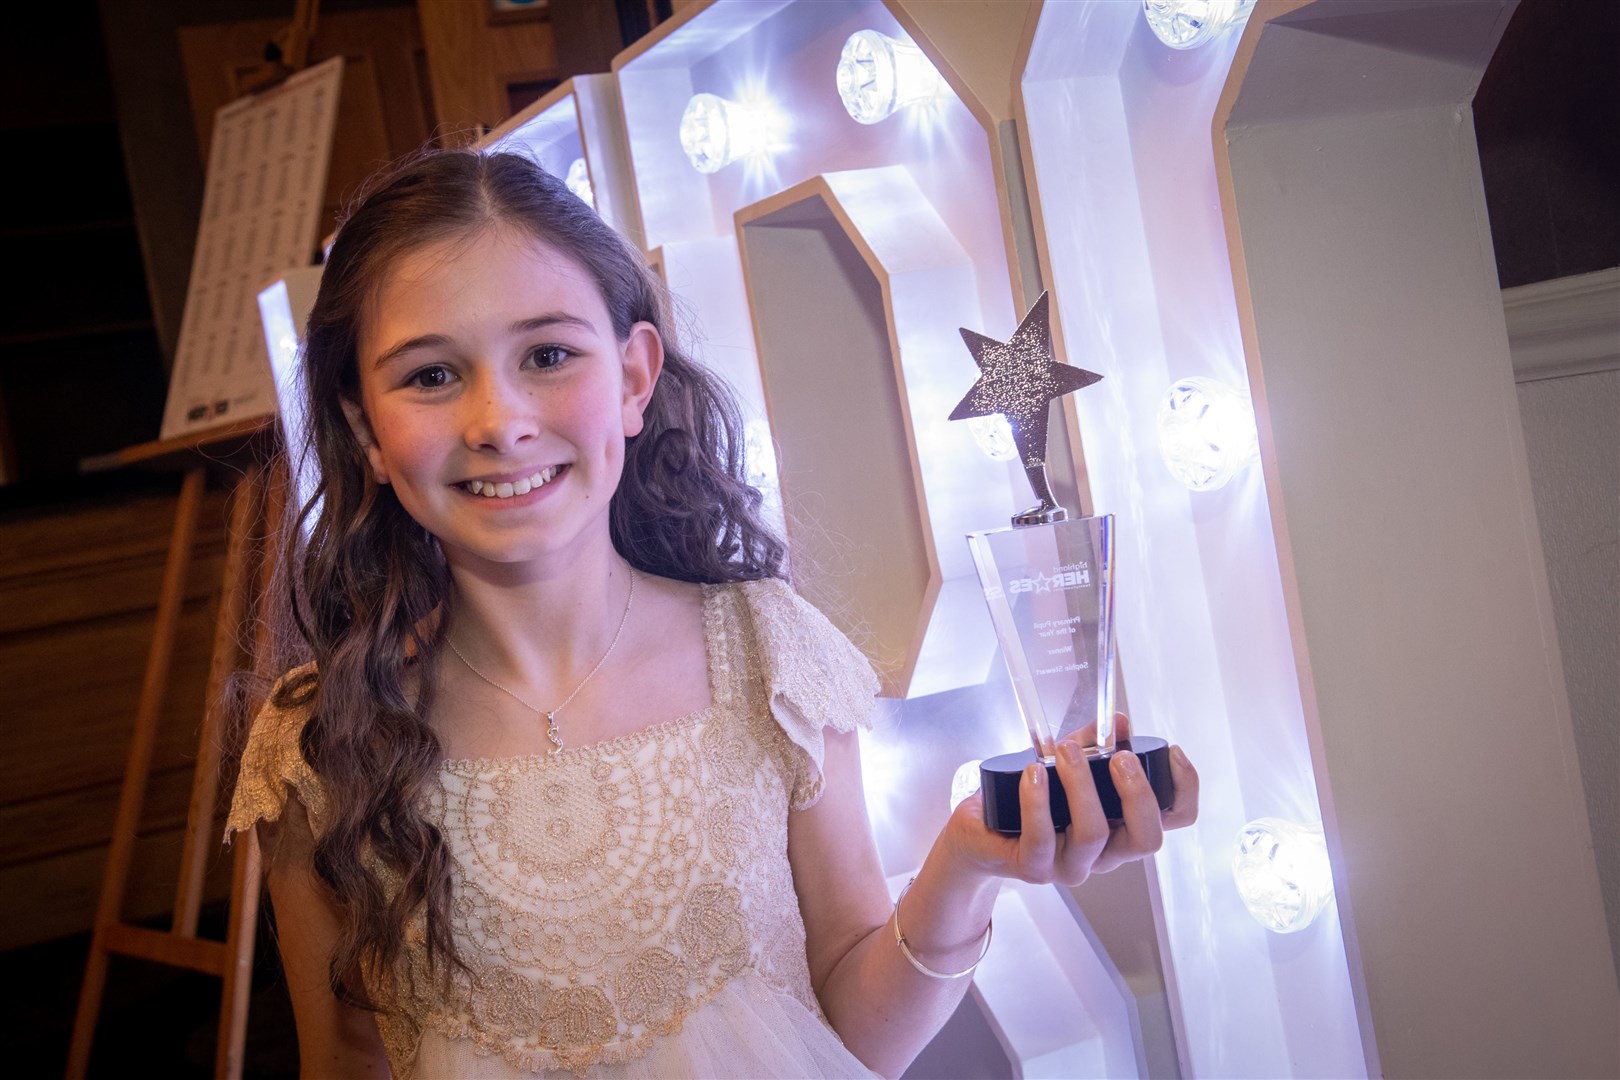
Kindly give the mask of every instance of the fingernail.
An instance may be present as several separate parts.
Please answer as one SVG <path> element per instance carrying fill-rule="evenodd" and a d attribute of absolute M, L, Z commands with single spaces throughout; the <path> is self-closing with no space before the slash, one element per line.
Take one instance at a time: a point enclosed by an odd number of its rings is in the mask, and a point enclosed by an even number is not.
<path fill-rule="evenodd" d="M 1120 765 L 1121 772 L 1128 778 L 1136 778 L 1141 774 L 1140 766 L 1134 754 L 1128 751 L 1122 751 L 1116 755 Z"/>
<path fill-rule="evenodd" d="M 1177 765 L 1186 766 L 1190 765 L 1189 760 L 1179 745 L 1172 745 L 1170 752 Z"/>
<path fill-rule="evenodd" d="M 1045 770 L 1042 766 L 1037 763 L 1032 763 L 1025 768 L 1025 779 L 1033 786 L 1037 787 L 1043 782 Z"/>
<path fill-rule="evenodd" d="M 1060 744 L 1060 753 L 1066 762 L 1070 764 L 1079 764 L 1084 756 L 1082 749 L 1077 743 L 1067 741 Z"/>

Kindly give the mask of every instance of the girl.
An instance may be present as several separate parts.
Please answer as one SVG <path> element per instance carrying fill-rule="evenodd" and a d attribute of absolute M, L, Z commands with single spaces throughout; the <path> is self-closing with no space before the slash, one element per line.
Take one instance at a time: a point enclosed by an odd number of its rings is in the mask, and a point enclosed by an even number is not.
<path fill-rule="evenodd" d="M 312 447 L 322 480 L 289 549 L 300 629 L 314 662 L 287 673 L 252 726 L 229 828 L 259 827 L 306 1075 L 515 1076 L 559 1068 L 600 1076 L 898 1076 L 951 1012 L 989 941 L 991 908 L 1001 876 L 1071 883 L 1158 848 L 1164 828 L 1193 820 L 1197 776 L 1176 752 L 1177 806 L 1163 818 L 1131 755 L 1115 757 L 1126 823 L 1108 828 L 1075 743 L 1064 745 L 1058 770 L 1078 819 L 1062 836 L 1051 827 L 1043 769 L 1025 776 L 1021 839 L 988 832 L 976 796 L 958 807 L 901 902 L 891 906 L 866 819 L 855 729 L 870 713 L 876 680 L 859 652 L 782 581 L 784 548 L 759 519 L 760 496 L 742 481 L 739 415 L 718 384 L 678 348 L 664 291 L 638 254 L 558 181 L 517 155 L 441 152 L 405 165 L 364 200 L 338 233 L 308 327 L 305 360 Z"/>

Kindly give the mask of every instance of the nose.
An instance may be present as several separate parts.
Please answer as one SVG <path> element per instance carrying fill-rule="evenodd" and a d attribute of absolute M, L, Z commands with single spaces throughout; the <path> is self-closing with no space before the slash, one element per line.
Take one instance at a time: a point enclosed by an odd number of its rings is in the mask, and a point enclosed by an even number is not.
<path fill-rule="evenodd" d="M 537 403 L 528 390 L 496 374 L 489 374 L 475 382 L 471 393 L 464 396 L 464 440 L 470 449 L 505 454 L 512 452 L 524 442 L 535 437 L 539 431 Z"/>

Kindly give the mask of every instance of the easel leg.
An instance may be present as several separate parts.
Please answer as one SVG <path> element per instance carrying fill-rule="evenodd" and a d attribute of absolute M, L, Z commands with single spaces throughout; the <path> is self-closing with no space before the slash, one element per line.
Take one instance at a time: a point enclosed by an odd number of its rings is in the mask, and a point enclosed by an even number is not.
<path fill-rule="evenodd" d="M 263 470 L 254 467 L 236 485 L 229 519 L 224 577 L 216 619 L 212 659 L 208 681 L 171 932 L 190 938 L 196 935 L 206 873 L 211 855 L 221 847 L 214 829 L 221 751 L 221 711 L 225 683 L 237 665 L 238 638 L 246 605 L 249 564 L 254 547 L 252 535 L 263 489 Z"/>
<path fill-rule="evenodd" d="M 251 977 L 262 882 L 262 863 L 256 828 L 237 834 L 225 958 L 216 1059 L 217 1080 L 239 1080 L 242 1071 L 251 988 Z M 253 647 L 256 662 L 267 656 L 270 647 L 268 621 L 278 553 L 276 548 L 286 507 L 287 479 L 279 462 L 273 462 L 256 477 L 263 490 L 264 537 L 259 566 L 258 611 Z"/>
<path fill-rule="evenodd" d="M 200 465 L 187 472 L 179 495 L 174 528 L 167 556 L 129 758 L 111 840 L 103 885 L 73 1032 L 66 1075 L 71 1080 L 85 1076 L 101 1005 L 108 964 L 105 931 L 119 920 L 136 839 L 155 740 L 170 669 L 205 484 L 205 471 Z"/>
<path fill-rule="evenodd" d="M 216 1058 L 216 1077 L 220 1080 L 239 1080 L 242 1073 L 261 885 L 261 859 L 256 830 L 250 829 L 238 834 L 235 844 L 231 914 L 227 941 Z"/>

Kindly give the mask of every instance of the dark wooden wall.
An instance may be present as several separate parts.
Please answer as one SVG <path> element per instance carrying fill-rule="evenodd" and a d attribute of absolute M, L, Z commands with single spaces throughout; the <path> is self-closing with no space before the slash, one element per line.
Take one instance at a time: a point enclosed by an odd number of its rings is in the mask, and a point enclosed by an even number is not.
<path fill-rule="evenodd" d="M 123 775 L 175 506 L 174 496 L 160 488 L 139 493 L 113 494 L 32 510 L 0 512 L 0 703 L 0 951 L 84 930 L 92 924 Z M 165 913 L 172 904 L 208 672 L 213 616 L 224 553 L 223 495 L 209 494 L 199 528 L 200 542 L 190 570 L 177 649 L 148 793 L 127 918 Z M 229 892 L 229 860 L 221 857 L 209 882 L 212 897 Z"/>

